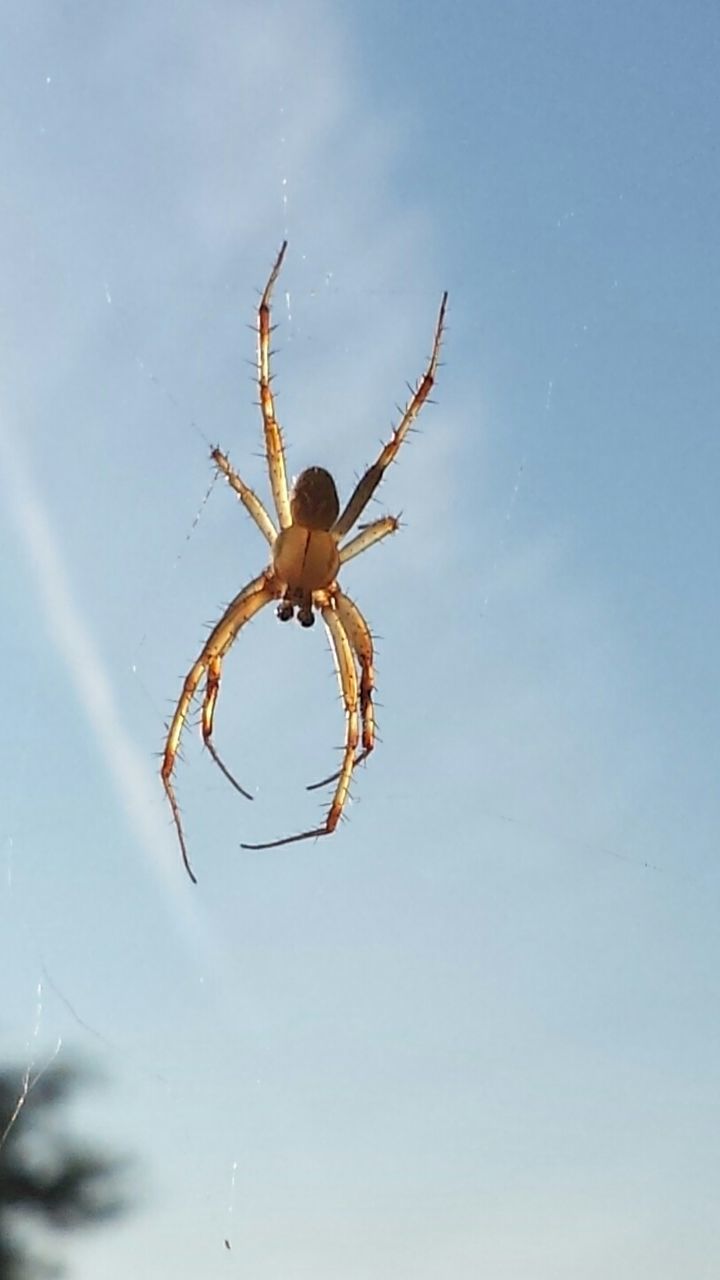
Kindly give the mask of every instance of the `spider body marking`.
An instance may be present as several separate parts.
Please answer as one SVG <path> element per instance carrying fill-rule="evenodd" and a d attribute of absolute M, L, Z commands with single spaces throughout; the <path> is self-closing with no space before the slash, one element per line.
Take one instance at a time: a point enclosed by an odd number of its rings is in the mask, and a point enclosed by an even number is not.
<path fill-rule="evenodd" d="M 270 565 L 240 591 L 213 628 L 186 678 L 166 736 L 160 776 L 169 802 L 186 871 L 193 882 L 197 882 L 190 863 L 173 778 L 180 741 L 189 711 L 203 681 L 201 733 L 209 754 L 231 784 L 247 799 L 254 799 L 235 778 L 216 751 L 212 735 L 224 659 L 242 627 L 271 601 L 278 601 L 277 616 L 282 622 L 296 617 L 303 628 L 313 626 L 316 611 L 322 615 L 333 653 L 345 712 L 345 742 L 340 770 L 308 789 L 335 783 L 335 790 L 322 826 L 261 844 L 242 844 L 245 849 L 265 849 L 331 834 L 340 821 L 348 796 L 353 771 L 372 751 L 375 745 L 373 643 L 368 624 L 356 604 L 340 590 L 337 579 L 341 566 L 399 529 L 398 517 L 383 516 L 362 527 L 344 542 L 372 497 L 430 393 L 436 377 L 448 295 L 443 293 L 430 359 L 388 443 L 360 479 L 342 512 L 333 477 L 320 466 L 304 470 L 288 493 L 282 433 L 276 417 L 270 371 L 270 299 L 288 246 L 283 242 L 260 301 L 257 318 L 257 369 L 268 472 L 278 527 L 255 492 L 247 486 L 218 447 L 210 455 L 270 545 Z"/>

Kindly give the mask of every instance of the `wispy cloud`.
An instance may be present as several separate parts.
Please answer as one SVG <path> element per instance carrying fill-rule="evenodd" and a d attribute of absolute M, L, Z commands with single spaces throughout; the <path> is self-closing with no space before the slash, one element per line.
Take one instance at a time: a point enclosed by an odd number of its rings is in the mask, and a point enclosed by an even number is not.
<path fill-rule="evenodd" d="M 33 480 L 29 462 L 22 446 L 0 419 L 0 471 L 8 510 L 34 576 L 39 606 L 52 644 L 61 656 L 112 779 L 126 820 L 186 929 L 207 947 L 209 939 L 186 895 L 176 860 L 171 858 L 171 840 L 153 790 L 153 771 L 143 753 L 137 748 L 123 724 L 113 686 L 101 654 L 77 600 L 46 503 Z"/>

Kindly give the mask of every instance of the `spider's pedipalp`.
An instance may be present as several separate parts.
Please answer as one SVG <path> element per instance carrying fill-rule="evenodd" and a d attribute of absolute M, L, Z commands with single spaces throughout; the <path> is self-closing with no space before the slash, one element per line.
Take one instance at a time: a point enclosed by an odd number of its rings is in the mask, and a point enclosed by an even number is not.
<path fill-rule="evenodd" d="M 424 373 L 415 387 L 389 442 L 382 449 L 376 461 L 369 467 L 356 486 L 347 504 L 333 528 L 339 540 L 349 532 L 372 497 L 389 465 L 394 461 L 409 430 L 429 396 L 436 376 L 444 327 L 448 296 L 446 291 L 442 297 L 436 325 L 431 355 Z"/>

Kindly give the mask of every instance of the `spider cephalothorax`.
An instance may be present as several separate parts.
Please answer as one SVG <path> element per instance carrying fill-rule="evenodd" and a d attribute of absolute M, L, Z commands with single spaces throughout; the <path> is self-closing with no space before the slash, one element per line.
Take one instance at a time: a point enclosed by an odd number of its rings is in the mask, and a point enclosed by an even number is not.
<path fill-rule="evenodd" d="M 256 494 L 247 486 L 218 447 L 210 455 L 270 545 L 270 565 L 239 592 L 213 629 L 186 679 L 167 734 L 161 771 L 187 872 L 194 882 L 173 783 L 173 773 L 183 727 L 201 682 L 205 682 L 201 714 L 202 737 L 210 755 L 234 787 L 248 799 L 254 798 L 238 783 L 219 756 L 211 739 L 223 661 L 241 628 L 268 603 L 278 599 L 277 616 L 283 622 L 295 616 L 304 628 L 313 625 L 315 611 L 321 612 L 334 654 L 346 717 L 345 745 L 340 770 L 312 787 L 337 783 L 324 825 L 270 842 L 241 847 L 263 849 L 333 833 L 343 813 L 354 768 L 373 751 L 375 736 L 373 704 L 373 639 L 362 613 L 337 584 L 340 566 L 398 529 L 398 518 L 386 515 L 362 527 L 347 541 L 343 541 L 366 507 L 430 393 L 437 370 L 447 299 L 443 294 L 429 364 L 408 401 L 400 422 L 375 462 L 360 479 L 342 513 L 334 480 L 323 467 L 311 467 L 302 472 L 289 495 L 281 431 L 275 415 L 270 373 L 270 299 L 287 247 L 283 242 L 258 308 L 258 379 L 269 477 L 279 529 Z"/>

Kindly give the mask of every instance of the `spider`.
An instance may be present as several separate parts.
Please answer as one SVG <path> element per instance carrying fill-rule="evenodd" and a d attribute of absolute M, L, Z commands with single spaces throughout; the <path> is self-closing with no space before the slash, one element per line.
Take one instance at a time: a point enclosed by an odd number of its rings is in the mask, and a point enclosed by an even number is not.
<path fill-rule="evenodd" d="M 241 844 L 244 849 L 266 849 L 334 833 L 341 818 L 355 767 L 369 756 L 375 744 L 373 643 L 368 624 L 355 603 L 341 590 L 336 579 L 341 566 L 399 528 L 399 518 L 387 515 L 359 527 L 354 536 L 345 541 L 372 497 L 430 393 L 436 377 L 448 295 L 443 293 L 429 363 L 414 390 L 390 439 L 357 484 L 341 514 L 335 482 L 327 470 L 314 466 L 303 471 L 288 494 L 282 432 L 275 414 L 270 371 L 271 297 L 287 249 L 287 240 L 281 246 L 260 301 L 257 316 L 257 372 L 269 478 L 279 529 L 256 494 L 245 484 L 218 446 L 212 450 L 211 457 L 270 545 L 270 564 L 237 594 L 213 628 L 187 676 L 167 733 L 160 775 L 169 802 L 186 872 L 195 884 L 173 782 L 173 772 L 186 719 L 201 682 L 205 681 L 200 722 L 203 741 L 213 761 L 241 796 L 254 799 L 238 782 L 217 753 L 212 737 L 223 661 L 243 626 L 271 601 L 278 600 L 277 618 L 285 623 L 295 616 L 302 627 L 313 626 L 315 610 L 322 615 L 333 651 L 345 713 L 345 743 L 340 770 L 307 789 L 337 783 L 330 806 L 322 826 L 261 844 Z"/>

